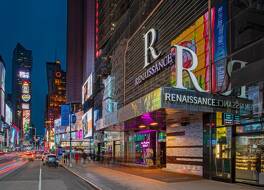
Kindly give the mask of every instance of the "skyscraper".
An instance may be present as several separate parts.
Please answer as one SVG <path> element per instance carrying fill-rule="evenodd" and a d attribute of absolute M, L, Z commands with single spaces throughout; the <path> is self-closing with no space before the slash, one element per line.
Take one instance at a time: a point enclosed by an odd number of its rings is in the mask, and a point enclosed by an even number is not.
<path fill-rule="evenodd" d="M 61 67 L 60 61 L 57 60 L 56 62 L 47 62 L 46 67 L 48 83 L 48 94 L 46 97 L 46 110 L 45 117 L 46 137 L 49 144 L 49 148 L 52 148 L 54 145 L 54 121 L 60 117 L 60 107 L 61 105 L 66 103 L 66 75 L 65 71 L 62 70 Z"/>
<path fill-rule="evenodd" d="M 31 79 L 32 67 L 32 51 L 28 50 L 19 43 L 18 43 L 13 51 L 13 55 L 12 82 L 12 100 L 14 108 L 12 109 L 14 110 L 13 114 L 14 122 L 21 130 L 22 134 L 21 133 L 22 140 L 24 145 L 28 145 L 30 140 L 30 136 L 31 114 L 31 101 L 32 93 L 31 89 L 32 83 Z"/>
<path fill-rule="evenodd" d="M 5 141 L 4 139 L 6 130 L 4 129 L 5 113 L 5 108 L 4 110 L 5 102 L 5 68 L 4 61 L 0 55 L 0 58 L 0 90 L 0 151 L 4 150 L 3 149 L 3 146 Z"/>
<path fill-rule="evenodd" d="M 81 103 L 81 97 L 82 86 L 89 76 L 93 71 L 95 54 L 95 0 L 88 0 L 90 1 L 82 0 L 68 0 L 68 15 L 67 20 L 68 24 L 67 33 L 67 103 Z"/>

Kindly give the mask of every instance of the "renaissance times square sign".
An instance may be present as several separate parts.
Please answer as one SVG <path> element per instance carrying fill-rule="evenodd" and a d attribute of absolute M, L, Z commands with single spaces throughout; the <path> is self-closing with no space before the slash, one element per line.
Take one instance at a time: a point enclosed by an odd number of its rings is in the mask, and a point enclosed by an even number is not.
<path fill-rule="evenodd" d="M 162 52 L 155 49 L 155 44 L 157 41 L 157 31 L 152 28 L 144 35 L 144 45 L 145 43 L 144 52 L 145 57 L 144 62 L 144 72 L 135 78 L 135 85 L 139 85 L 168 67 L 173 66 L 171 65 L 176 64 L 176 85 L 172 88 L 168 89 L 163 92 L 165 101 L 172 103 L 177 103 L 184 104 L 205 106 L 223 108 L 238 109 L 252 103 L 245 99 L 245 86 L 241 87 L 241 93 L 239 98 L 232 99 L 224 97 L 232 93 L 231 84 L 228 85 L 227 91 L 221 94 L 225 96 L 218 95 L 214 95 L 205 92 L 209 92 L 209 90 L 206 90 L 201 87 L 194 73 L 195 70 L 198 65 L 198 60 L 197 56 L 195 52 L 189 48 L 183 46 L 177 45 L 173 45 L 170 52 L 162 58 L 160 58 Z M 187 73 L 194 87 L 197 92 L 196 93 L 189 90 L 184 86 L 183 81 L 183 72 Z M 230 78 L 235 62 L 239 64 L 241 68 L 245 66 L 246 62 L 241 61 L 237 60 L 232 61 L 227 63 L 227 74 Z M 191 66 L 187 67 L 184 66 L 184 61 L 183 59 L 184 53 L 188 53 L 190 55 L 192 62 Z M 150 62 L 150 58 L 152 58 L 152 63 Z M 160 59 L 157 61 L 155 60 Z"/>
<path fill-rule="evenodd" d="M 144 35 L 144 68 L 144 72 L 135 78 L 135 85 L 139 85 L 166 68 L 176 63 L 176 83 L 175 87 L 181 89 L 187 89 L 183 83 L 183 72 L 185 71 L 188 75 L 195 89 L 200 92 L 209 92 L 201 88 L 195 75 L 194 71 L 198 65 L 198 59 L 196 53 L 191 49 L 183 46 L 177 45 L 173 45 L 170 52 L 162 58 L 160 58 L 161 54 L 161 51 L 156 50 L 154 46 L 157 41 L 157 31 L 152 28 Z M 241 69 L 246 66 L 246 62 L 238 60 L 233 60 L 227 63 L 227 74 L 230 78 L 233 70 L 233 64 L 239 64 Z M 191 56 L 192 64 L 190 67 L 185 67 L 183 57 L 185 52 Z M 225 95 L 230 95 L 232 90 L 231 89 L 231 84 L 228 85 L 227 91 L 222 94 Z M 241 93 L 240 97 L 245 97 L 245 87 L 241 87 Z M 152 64 L 150 61 L 150 56 L 152 59 Z M 157 61 L 155 60 L 160 59 Z"/>

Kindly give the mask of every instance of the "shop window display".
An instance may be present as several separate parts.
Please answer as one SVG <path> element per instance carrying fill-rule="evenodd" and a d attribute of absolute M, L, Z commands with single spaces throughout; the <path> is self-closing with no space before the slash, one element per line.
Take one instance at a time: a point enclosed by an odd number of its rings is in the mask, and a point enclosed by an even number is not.
<path fill-rule="evenodd" d="M 147 166 L 154 166 L 156 163 L 156 158 L 155 160 L 156 152 L 156 131 L 154 130 L 150 130 L 148 131 L 141 131 L 137 133 L 136 133 L 132 136 L 129 137 L 129 156 L 132 162 L 136 163 L 134 164 L 139 164 Z"/>
<path fill-rule="evenodd" d="M 264 184 L 264 135 L 261 135 L 257 136 L 243 136 L 237 137 L 236 142 L 236 180 L 238 181 L 247 182 L 251 183 Z"/>

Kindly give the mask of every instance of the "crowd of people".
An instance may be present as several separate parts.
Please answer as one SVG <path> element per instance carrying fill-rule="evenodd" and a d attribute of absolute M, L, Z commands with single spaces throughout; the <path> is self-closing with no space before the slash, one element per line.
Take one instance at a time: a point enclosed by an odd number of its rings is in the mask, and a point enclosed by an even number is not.
<path fill-rule="evenodd" d="M 71 159 L 75 161 L 76 164 L 79 164 L 81 161 L 84 165 L 85 164 L 88 157 L 87 153 L 83 152 L 85 151 L 81 152 L 75 151 L 76 152 L 72 152 L 71 155 Z M 69 152 L 65 152 L 63 155 L 63 160 L 64 164 L 68 164 L 70 160 L 70 154 Z"/>

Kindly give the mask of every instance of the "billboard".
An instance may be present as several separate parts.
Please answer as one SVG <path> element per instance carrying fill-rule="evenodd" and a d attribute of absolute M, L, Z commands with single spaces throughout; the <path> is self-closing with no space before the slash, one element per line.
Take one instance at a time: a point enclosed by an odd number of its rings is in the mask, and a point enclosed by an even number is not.
<path fill-rule="evenodd" d="M 23 110 L 27 110 L 31 108 L 30 107 L 28 103 L 23 103 L 22 102 L 21 107 Z"/>
<path fill-rule="evenodd" d="M 61 126 L 69 126 L 69 121 L 70 109 L 70 105 L 64 104 L 66 105 L 61 105 Z"/>
<path fill-rule="evenodd" d="M 92 72 L 82 87 L 82 104 L 90 98 L 93 92 L 93 88 L 92 90 L 93 86 L 92 84 L 93 82 L 93 75 Z"/>
<path fill-rule="evenodd" d="M 57 119 L 55 119 L 54 122 L 55 134 L 60 133 L 65 131 L 62 131 L 61 126 L 61 118 Z"/>
<path fill-rule="evenodd" d="M 5 75 L 6 73 L 4 65 L 1 61 L 0 63 L 0 81 L 1 79 L 0 87 L 4 92 L 5 90 Z"/>
<path fill-rule="evenodd" d="M 29 79 L 30 77 L 30 73 L 27 71 L 19 71 L 18 74 L 19 78 L 24 79 Z"/>
<path fill-rule="evenodd" d="M 93 133 L 93 125 L 92 112 L 93 112 L 92 108 L 90 109 L 84 114 L 82 118 L 83 133 L 84 138 L 88 138 L 92 137 Z"/>
<path fill-rule="evenodd" d="M 5 121 L 6 123 L 11 126 L 12 124 L 12 112 L 10 107 L 6 104 L 6 107 L 5 112 L 6 110 L 5 116 L 6 114 Z"/>
<path fill-rule="evenodd" d="M 213 92 L 220 91 L 224 83 L 225 77 L 225 68 L 227 52 L 227 37 L 228 15 L 226 2 L 225 0 L 218 4 L 214 7 L 211 10 L 212 42 L 210 46 L 209 41 L 209 35 L 208 26 L 209 22 L 208 17 L 208 12 L 207 12 L 196 20 L 193 24 L 186 29 L 171 42 L 171 45 L 178 45 L 186 47 L 190 49 L 195 52 L 198 58 L 198 65 L 194 71 L 195 75 L 199 82 L 199 85 L 204 89 L 209 90 L 210 79 L 212 83 L 212 88 Z M 184 67 L 187 68 L 192 65 L 192 57 L 189 52 L 184 52 L 183 57 L 184 63 Z M 183 79 L 184 86 L 188 88 L 193 88 L 192 83 L 186 72 Z M 175 86 L 176 80 L 176 70 L 175 65 L 172 69 L 171 83 Z M 209 47 L 211 46 L 212 53 L 211 57 L 212 61 L 212 78 L 210 72 Z"/>
<path fill-rule="evenodd" d="M 29 94 L 23 94 L 22 93 L 21 98 L 24 102 L 29 102 L 31 98 L 31 95 Z"/>
<path fill-rule="evenodd" d="M 30 90 L 29 89 L 29 82 L 27 81 L 23 81 L 22 84 L 22 88 L 21 86 L 22 90 L 22 93 L 25 94 L 29 94 Z"/>
<path fill-rule="evenodd" d="M 23 110 L 22 113 L 22 118 L 23 132 L 24 136 L 25 136 L 30 133 L 30 128 L 29 130 L 30 126 L 30 117 L 31 115 L 30 110 Z"/>
<path fill-rule="evenodd" d="M 1 111 L 0 109 L 1 113 L 1 116 L 4 117 L 5 117 L 5 94 L 3 90 L 1 88 L 0 90 L 0 95 L 1 107 Z"/>

